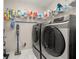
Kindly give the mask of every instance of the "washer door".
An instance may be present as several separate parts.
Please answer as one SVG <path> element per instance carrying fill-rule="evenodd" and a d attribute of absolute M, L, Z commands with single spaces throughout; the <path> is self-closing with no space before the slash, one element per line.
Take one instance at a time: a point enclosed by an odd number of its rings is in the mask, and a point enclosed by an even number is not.
<path fill-rule="evenodd" d="M 42 43 L 46 51 L 51 55 L 55 57 L 61 56 L 63 53 L 65 49 L 65 40 L 62 34 L 59 29 L 55 27 L 48 26 L 44 28 L 42 39 L 43 39 Z"/>

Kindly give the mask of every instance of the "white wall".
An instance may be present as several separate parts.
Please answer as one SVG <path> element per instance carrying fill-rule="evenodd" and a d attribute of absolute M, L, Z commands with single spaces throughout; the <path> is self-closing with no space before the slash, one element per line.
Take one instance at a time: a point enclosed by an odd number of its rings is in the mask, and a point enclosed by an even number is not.
<path fill-rule="evenodd" d="M 32 28 L 35 23 L 15 23 L 20 25 L 20 28 L 19 33 L 20 33 L 19 38 L 20 42 L 19 40 L 20 44 L 20 49 L 28 49 L 32 48 Z M 5 24 L 5 28 L 6 32 L 5 30 L 6 36 L 6 40 L 5 38 L 6 42 L 6 47 L 7 51 L 15 51 L 16 49 L 16 43 L 17 45 L 16 41 L 17 43 L 16 39 L 17 41 L 16 36 L 16 30 L 14 29 L 13 31 L 10 27 L 10 22 L 6 22 Z M 26 43 L 26 46 L 24 48 L 24 43 Z"/>
<path fill-rule="evenodd" d="M 20 30 L 20 49 L 23 49 L 23 46 L 26 41 L 26 47 L 24 48 L 28 49 L 32 48 L 32 35 L 31 37 L 32 33 L 32 28 L 33 24 L 29 23 L 24 24 L 26 23 L 22 24 L 21 22 L 20 27 L 21 27 Z M 6 40 L 5 38 L 6 42 L 6 47 L 7 51 L 15 51 L 16 49 L 16 33 L 15 32 L 17 31 L 13 30 L 13 32 L 10 28 L 10 22 L 6 22 L 5 24 L 6 34 Z M 28 9 L 35 10 L 35 7 L 30 4 L 31 5 L 27 5 L 30 3 L 23 2 L 19 0 L 4 0 L 4 9 L 7 8 L 11 8 L 12 9 L 13 8 L 17 10 L 18 9 L 22 10 L 26 10 L 27 12 Z M 23 20 L 25 19 L 21 19 L 19 20 Z"/>
<path fill-rule="evenodd" d="M 75 0 L 4 0 L 4 8 L 8 8 L 6 7 L 11 8 L 23 10 L 21 9 L 25 10 L 23 9 L 27 10 L 29 9 L 33 10 L 44 11 L 52 8 L 53 10 L 55 8 L 57 3 L 68 4 L 72 2 L 73 1 Z M 39 2 L 40 1 L 42 2 Z"/>
<path fill-rule="evenodd" d="M 56 6 L 58 2 L 62 4 L 63 5 L 68 5 L 72 2 L 76 0 L 56 0 L 55 3 L 52 4 L 48 9 L 54 10 L 55 8 L 56 10 Z"/>

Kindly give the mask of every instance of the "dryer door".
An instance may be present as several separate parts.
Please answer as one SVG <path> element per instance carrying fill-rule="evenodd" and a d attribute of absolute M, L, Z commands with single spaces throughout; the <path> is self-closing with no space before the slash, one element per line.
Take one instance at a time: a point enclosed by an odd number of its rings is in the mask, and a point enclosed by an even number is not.
<path fill-rule="evenodd" d="M 63 53 L 65 49 L 65 40 L 63 36 L 63 35 L 59 29 L 55 27 L 48 26 L 44 28 L 42 39 L 43 40 L 42 43 L 46 51 L 47 52 L 51 55 L 55 57 L 61 56 Z"/>

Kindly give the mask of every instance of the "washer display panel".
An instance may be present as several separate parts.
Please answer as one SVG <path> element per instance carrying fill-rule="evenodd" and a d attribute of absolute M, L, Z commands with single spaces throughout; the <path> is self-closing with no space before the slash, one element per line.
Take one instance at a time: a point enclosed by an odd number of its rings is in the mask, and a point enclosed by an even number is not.
<path fill-rule="evenodd" d="M 49 26 L 46 26 L 43 31 L 43 34 L 42 39 L 43 39 L 42 43 L 46 51 L 46 52 L 55 57 L 58 57 L 62 55 L 65 49 L 65 40 L 62 33 L 61 32 L 58 28 L 51 26 L 53 27 Z"/>

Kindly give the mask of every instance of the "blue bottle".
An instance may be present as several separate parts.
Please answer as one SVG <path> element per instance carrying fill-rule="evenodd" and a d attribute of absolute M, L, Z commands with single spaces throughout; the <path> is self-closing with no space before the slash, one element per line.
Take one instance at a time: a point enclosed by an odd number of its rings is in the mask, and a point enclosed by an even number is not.
<path fill-rule="evenodd" d="M 57 12 L 61 12 L 63 8 L 63 7 L 59 2 L 57 5 Z"/>
<path fill-rule="evenodd" d="M 15 22 L 13 18 L 11 18 L 10 28 L 13 29 L 15 28 Z"/>

